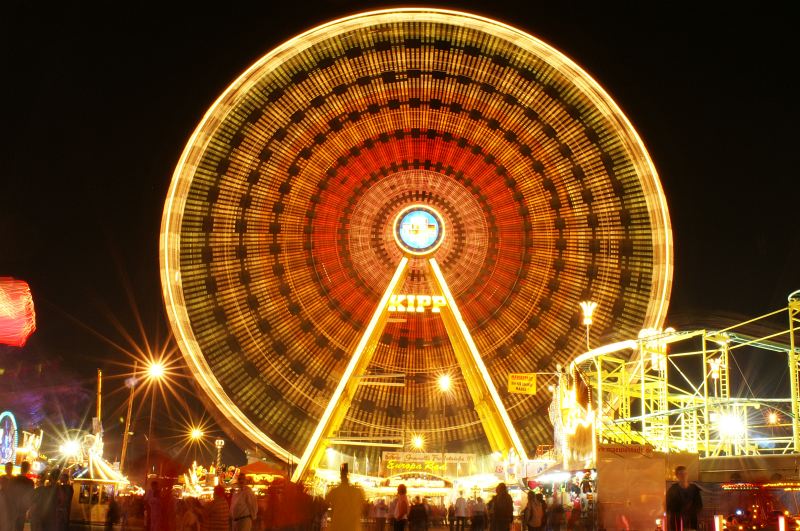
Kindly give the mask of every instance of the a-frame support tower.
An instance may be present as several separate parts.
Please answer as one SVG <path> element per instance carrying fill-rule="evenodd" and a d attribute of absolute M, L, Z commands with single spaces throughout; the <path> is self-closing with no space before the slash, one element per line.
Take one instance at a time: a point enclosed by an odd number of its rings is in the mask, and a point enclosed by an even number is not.
<path fill-rule="evenodd" d="M 416 257 L 423 257 L 435 290 L 441 294 L 434 297 L 442 303 L 430 307 L 439 311 L 470 394 L 492 450 L 506 455 L 512 448 L 522 460 L 527 459 L 527 454 L 509 417 L 436 260 L 430 255 L 435 248 L 425 253 L 411 252 L 399 239 L 398 244 L 406 253 Z M 402 287 L 409 267 L 409 256 L 404 256 L 398 265 L 353 352 L 350 360 L 336 387 L 324 412 L 293 474 L 292 481 L 299 481 L 312 473 L 323 459 L 328 442 L 336 433 L 344 421 L 359 384 L 359 377 L 367 372 L 390 313 L 389 307 L 396 303 L 395 291 Z M 430 304 L 431 297 L 425 296 L 425 303 Z"/>

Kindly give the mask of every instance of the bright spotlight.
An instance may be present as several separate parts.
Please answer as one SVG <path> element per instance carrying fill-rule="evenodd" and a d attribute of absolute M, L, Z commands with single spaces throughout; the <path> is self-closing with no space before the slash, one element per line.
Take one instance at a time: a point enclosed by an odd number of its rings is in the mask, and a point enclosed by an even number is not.
<path fill-rule="evenodd" d="M 740 436 L 744 433 L 745 429 L 742 419 L 737 416 L 729 414 L 724 414 L 719 417 L 718 422 L 718 431 L 722 437 L 736 437 Z"/>
<path fill-rule="evenodd" d="M 589 326 L 593 324 L 593 315 L 598 305 L 596 302 L 590 301 L 583 301 L 579 303 L 581 308 L 583 316 L 583 322 L 584 326 Z"/>
<path fill-rule="evenodd" d="M 411 443 L 412 441 L 412 446 L 416 449 L 422 449 L 424 446 L 424 438 L 420 435 L 414 435 L 412 438 Z"/>
<path fill-rule="evenodd" d="M 194 441 L 198 441 L 202 438 L 204 434 L 202 430 L 198 428 L 193 428 L 190 433 L 190 438 Z"/>
<path fill-rule="evenodd" d="M 80 455 L 81 448 L 80 443 L 76 440 L 69 440 L 62 443 L 59 447 L 59 451 L 63 457 L 68 458 L 74 458 Z"/>
<path fill-rule="evenodd" d="M 158 379 L 164 376 L 165 372 L 165 366 L 160 362 L 152 362 L 148 367 L 147 372 L 149 377 L 154 379 Z"/>
<path fill-rule="evenodd" d="M 774 425 L 778 423 L 779 418 L 777 413 L 773 411 L 768 414 L 768 418 L 767 419 L 769 424 Z"/>
<path fill-rule="evenodd" d="M 438 378 L 438 385 L 439 389 L 443 392 L 448 392 L 451 388 L 452 383 L 450 375 L 444 374 Z"/>

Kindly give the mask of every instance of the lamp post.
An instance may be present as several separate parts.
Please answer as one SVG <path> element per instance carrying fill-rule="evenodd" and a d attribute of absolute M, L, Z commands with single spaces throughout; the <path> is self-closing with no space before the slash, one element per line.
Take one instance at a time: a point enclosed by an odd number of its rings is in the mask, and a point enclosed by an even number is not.
<path fill-rule="evenodd" d="M 222 450 L 226 442 L 222 439 L 215 439 L 215 445 L 217 449 L 216 458 L 216 465 L 217 475 L 220 476 L 220 469 L 222 465 Z"/>
<path fill-rule="evenodd" d="M 120 473 L 123 473 L 125 463 L 130 432 L 131 423 L 132 407 L 136 383 L 136 375 L 138 367 L 138 361 L 134 361 L 134 365 L 133 374 L 130 378 L 126 379 L 125 383 L 130 389 L 127 406 L 127 411 L 122 446 L 119 469 Z"/>
<path fill-rule="evenodd" d="M 197 451 L 197 446 L 200 442 L 203 439 L 204 435 L 203 431 L 199 428 L 195 427 L 196 428 L 192 428 L 189 434 L 189 438 L 192 444 L 194 452 L 193 459 L 196 463 Z"/>
<path fill-rule="evenodd" d="M 579 303 L 583 314 L 583 324 L 586 329 L 586 345 L 587 351 L 590 350 L 590 328 L 593 322 L 593 314 L 598 305 L 596 302 L 590 301 L 584 301 Z"/>
<path fill-rule="evenodd" d="M 153 383 L 159 380 L 164 376 L 165 370 L 164 365 L 159 362 L 152 362 L 147 369 L 147 375 L 151 382 L 151 396 L 149 426 L 148 431 L 146 457 L 145 487 L 149 476 L 151 455 L 151 444 L 153 428 L 154 407 L 155 395 Z"/>
<path fill-rule="evenodd" d="M 775 427 L 778 423 L 780 419 L 776 411 L 770 411 L 767 416 L 767 421 L 770 427 L 771 432 L 771 436 L 774 438 Z"/>
<path fill-rule="evenodd" d="M 437 380 L 438 387 L 442 394 L 443 416 L 442 415 L 443 422 L 446 418 L 446 399 L 452 385 L 452 380 L 449 374 L 443 374 Z M 445 468 L 446 473 L 446 464 L 445 460 L 446 446 L 446 433 L 443 429 L 442 436 L 442 464 Z"/>
<path fill-rule="evenodd" d="M 599 440 L 603 427 L 602 421 L 603 407 L 602 368 L 602 361 L 601 357 L 595 357 L 594 362 L 596 367 L 597 379 L 597 436 Z M 593 301 L 583 301 L 579 303 L 583 316 L 583 321 L 586 331 L 586 346 L 587 352 L 591 350 L 590 343 L 590 328 L 593 322 L 593 314 L 599 304 Z"/>

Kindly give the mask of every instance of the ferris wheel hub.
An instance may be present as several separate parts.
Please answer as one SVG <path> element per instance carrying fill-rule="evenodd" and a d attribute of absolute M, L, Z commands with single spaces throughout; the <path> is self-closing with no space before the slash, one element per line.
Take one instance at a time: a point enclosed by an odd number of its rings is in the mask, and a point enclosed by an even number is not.
<path fill-rule="evenodd" d="M 415 204 L 402 209 L 395 218 L 394 225 L 394 234 L 396 243 L 405 254 L 414 257 L 428 256 L 433 254 L 440 246 L 444 240 L 445 230 L 444 220 L 437 210 L 426 205 Z"/>

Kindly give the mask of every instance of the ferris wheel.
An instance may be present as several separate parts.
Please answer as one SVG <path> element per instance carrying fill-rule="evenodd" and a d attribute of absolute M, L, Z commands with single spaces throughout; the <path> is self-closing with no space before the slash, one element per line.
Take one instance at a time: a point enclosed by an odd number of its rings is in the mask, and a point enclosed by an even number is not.
<path fill-rule="evenodd" d="M 550 439 L 547 392 L 525 397 L 506 392 L 508 373 L 552 371 L 585 347 L 579 301 L 597 302 L 590 339 L 634 336 L 642 328 L 660 328 L 666 314 L 672 277 L 672 238 L 667 206 L 654 166 L 630 122 L 599 84 L 567 57 L 538 39 L 508 25 L 467 13 L 416 8 L 363 13 L 321 25 L 280 45 L 247 69 L 212 105 L 189 140 L 173 176 L 164 210 L 161 238 L 161 275 L 167 312 L 180 348 L 206 401 L 232 436 L 244 445 L 259 445 L 281 458 L 314 467 L 325 438 L 356 441 L 386 442 L 416 432 L 442 451 L 489 452 L 501 444 L 520 453 Z M 442 374 L 453 380 L 446 394 L 436 387 Z"/>

